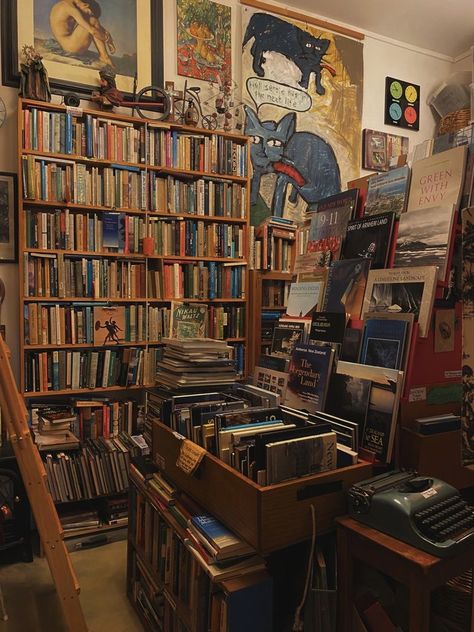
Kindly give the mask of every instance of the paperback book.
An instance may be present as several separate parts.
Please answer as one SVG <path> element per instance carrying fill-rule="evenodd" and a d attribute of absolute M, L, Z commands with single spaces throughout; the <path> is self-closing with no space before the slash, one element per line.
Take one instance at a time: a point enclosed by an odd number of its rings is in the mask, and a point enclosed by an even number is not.
<path fill-rule="evenodd" d="M 285 398 L 288 379 L 288 373 L 281 371 L 274 370 L 261 366 L 255 366 L 254 373 L 254 379 L 253 381 L 256 386 L 268 391 L 276 393 L 281 396 L 282 402 Z"/>
<path fill-rule="evenodd" d="M 286 395 L 284 404 L 292 408 L 314 412 L 324 409 L 325 397 L 333 363 L 334 351 L 331 347 L 311 345 L 296 345 L 291 357 Z"/>
<path fill-rule="evenodd" d="M 410 170 L 408 166 L 404 166 L 387 172 L 379 174 L 369 179 L 367 197 L 365 209 L 365 215 L 375 215 L 392 211 L 396 213 L 397 219 L 405 212 L 410 180 Z"/>
<path fill-rule="evenodd" d="M 346 259 L 331 263 L 329 270 L 328 279 L 323 308 L 323 312 L 342 312 L 347 314 L 350 318 L 359 319 L 364 298 L 364 294 L 371 264 L 369 259 Z"/>
<path fill-rule="evenodd" d="M 378 269 L 387 267 L 391 251 L 392 236 L 395 218 L 395 213 L 390 212 L 354 220 L 348 223 L 346 236 L 342 250 L 341 259 L 347 259 L 362 258 L 371 260 L 371 269 Z"/>
<path fill-rule="evenodd" d="M 324 285 L 324 281 L 305 282 L 291 283 L 286 310 L 286 315 L 290 317 L 305 317 L 310 315 L 312 311 L 319 308 L 323 295 Z"/>
<path fill-rule="evenodd" d="M 292 321 L 286 321 L 280 320 L 274 329 L 271 350 L 271 354 L 281 355 L 279 356 L 290 357 L 296 345 L 304 341 L 306 326 L 304 322 Z"/>
<path fill-rule="evenodd" d="M 320 212 L 328 210 L 334 210 L 350 208 L 353 217 L 357 206 L 358 194 L 358 189 L 354 187 L 328 197 L 322 199 L 317 202 L 314 209 L 312 207 L 307 210 L 312 211 Z"/>
<path fill-rule="evenodd" d="M 397 268 L 386 270 L 374 270 L 369 272 L 364 301 L 363 312 L 413 313 L 418 323 L 421 337 L 427 337 L 429 332 L 437 279 L 437 268 L 433 266 L 422 266 L 410 268 Z"/>
<path fill-rule="evenodd" d="M 450 207 L 444 206 L 428 207 L 410 211 L 404 214 L 400 219 L 395 251 L 394 267 L 438 266 L 438 281 L 445 281 L 448 274 L 449 257 L 453 235 L 455 214 L 456 213 L 454 205 Z"/>
<path fill-rule="evenodd" d="M 170 337 L 176 339 L 185 339 L 204 338 L 206 331 L 207 309 L 207 305 L 189 304 L 172 304 L 170 328 Z"/>
<path fill-rule="evenodd" d="M 379 320 L 374 318 L 369 320 L 365 323 L 361 346 L 359 361 L 362 364 L 385 367 L 393 369 L 402 369 L 405 349 L 408 339 L 409 322 L 402 320 L 395 320 L 385 319 Z"/>
<path fill-rule="evenodd" d="M 334 373 L 330 380 L 326 402 L 325 411 L 328 413 L 348 420 L 357 423 L 359 428 L 359 436 L 362 437 L 369 405 L 371 386 L 371 381 L 360 377 L 344 374 Z"/>
<path fill-rule="evenodd" d="M 317 312 L 313 313 L 309 336 L 310 343 L 334 343 L 342 345 L 346 327 L 346 315 L 342 312 Z"/>

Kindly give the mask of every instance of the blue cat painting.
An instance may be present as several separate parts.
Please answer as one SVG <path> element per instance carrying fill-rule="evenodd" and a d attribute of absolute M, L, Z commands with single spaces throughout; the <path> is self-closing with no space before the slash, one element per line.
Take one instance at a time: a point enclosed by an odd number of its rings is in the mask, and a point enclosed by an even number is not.
<path fill-rule="evenodd" d="M 292 112 L 286 115 L 278 122 L 272 120 L 260 121 L 256 112 L 245 105 L 246 120 L 245 125 L 245 134 L 251 137 L 251 157 L 253 172 L 251 187 L 251 204 L 255 205 L 258 199 L 262 175 L 273 173 L 277 174 L 271 208 L 271 215 L 282 216 L 284 208 L 287 187 L 291 186 L 289 201 L 295 205 L 299 195 L 310 207 L 321 199 L 340 192 L 341 188 L 339 167 L 333 149 L 325 140 L 310 132 L 299 132 L 295 131 L 296 121 L 296 114 Z"/>
<path fill-rule="evenodd" d="M 265 73 L 263 66 L 265 62 L 264 52 L 271 51 L 281 54 L 291 61 L 298 67 L 302 75 L 298 85 L 307 90 L 311 74 L 315 73 L 316 90 L 319 95 L 325 94 L 325 89 L 321 82 L 321 70 L 323 66 L 335 75 L 335 70 L 323 61 L 323 57 L 327 53 L 330 43 L 328 39 L 318 38 L 288 22 L 266 13 L 254 13 L 250 19 L 243 40 L 243 48 L 254 37 L 254 41 L 250 51 L 253 58 L 253 69 L 257 76 L 263 77 Z"/>

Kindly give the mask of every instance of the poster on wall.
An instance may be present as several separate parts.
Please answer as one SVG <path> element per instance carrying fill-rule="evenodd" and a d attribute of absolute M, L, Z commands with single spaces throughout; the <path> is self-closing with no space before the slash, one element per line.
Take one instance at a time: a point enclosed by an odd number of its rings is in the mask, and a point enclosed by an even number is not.
<path fill-rule="evenodd" d="M 177 75 L 208 81 L 223 83 L 232 79 L 231 15 L 231 7 L 209 0 L 177 0 Z"/>
<path fill-rule="evenodd" d="M 282 216 L 300 221 L 308 207 L 313 208 L 317 201 L 345 189 L 347 181 L 358 177 L 361 146 L 361 130 L 363 71 L 363 46 L 360 42 L 290 18 L 277 17 L 269 13 L 242 7 L 242 90 L 245 114 L 245 132 L 251 139 L 252 182 L 251 187 L 251 223 L 257 226 L 268 215 Z"/>
<path fill-rule="evenodd" d="M 98 86 L 98 72 L 103 69 L 112 70 L 116 75 L 117 89 L 130 93 L 133 89 L 134 78 L 137 73 L 138 88 L 154 83 L 162 85 L 162 0 L 12 0 L 1 4 L 2 34 L 2 80 L 4 85 L 18 85 L 19 64 L 23 45 L 32 45 L 42 57 L 53 88 L 70 89 L 85 93 Z"/>
<path fill-rule="evenodd" d="M 463 306 L 462 333 L 463 337 L 462 354 L 462 374 L 463 394 L 462 417 L 462 455 L 463 465 L 474 469 L 474 207 L 462 210 L 462 260 L 463 264 L 462 275 L 462 302 Z"/>

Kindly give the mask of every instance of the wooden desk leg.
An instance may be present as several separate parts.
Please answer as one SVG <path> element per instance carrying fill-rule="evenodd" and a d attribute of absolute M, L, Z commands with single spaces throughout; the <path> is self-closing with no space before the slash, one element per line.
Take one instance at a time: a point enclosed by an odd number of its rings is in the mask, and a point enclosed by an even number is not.
<path fill-rule="evenodd" d="M 345 529 L 337 528 L 337 579 L 338 583 L 337 592 L 337 632 L 351 632 L 352 628 L 353 610 L 353 560 L 350 548 L 350 539 Z"/>
<path fill-rule="evenodd" d="M 421 580 L 418 577 L 418 581 L 414 580 L 410 583 L 409 594 L 410 601 L 409 608 L 409 632 L 429 632 L 430 608 L 430 601 L 431 593 L 422 584 Z"/>

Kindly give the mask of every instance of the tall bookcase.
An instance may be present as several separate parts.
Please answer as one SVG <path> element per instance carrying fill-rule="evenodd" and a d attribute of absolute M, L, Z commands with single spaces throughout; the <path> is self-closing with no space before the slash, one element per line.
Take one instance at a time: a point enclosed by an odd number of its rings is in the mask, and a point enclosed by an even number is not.
<path fill-rule="evenodd" d="M 144 387 L 153 385 L 162 337 L 166 332 L 173 302 L 206 304 L 208 308 L 208 336 L 226 339 L 233 347 L 241 374 L 247 373 L 247 268 L 249 189 L 249 154 L 247 137 L 165 123 L 158 123 L 118 114 L 20 99 L 18 109 L 19 181 L 20 359 L 20 389 L 30 403 L 61 401 L 95 397 L 144 400 Z M 110 337 L 107 344 L 97 344 L 93 337 L 100 309 L 115 309 L 125 318 L 120 343 Z"/>

